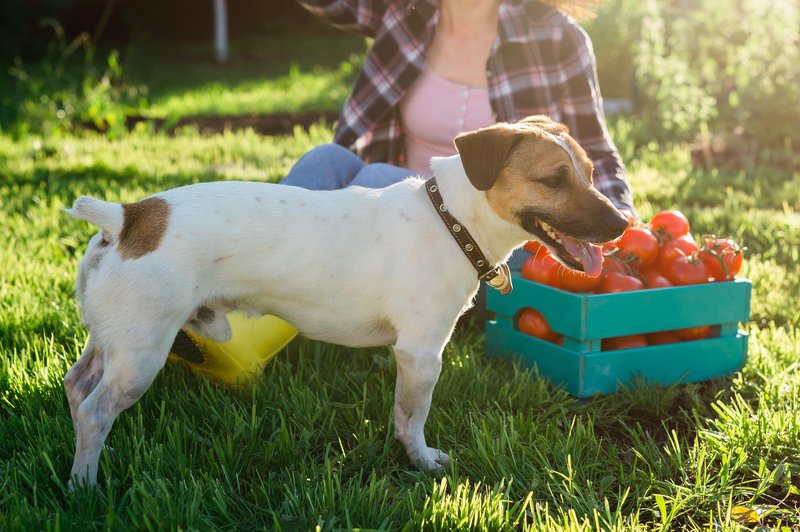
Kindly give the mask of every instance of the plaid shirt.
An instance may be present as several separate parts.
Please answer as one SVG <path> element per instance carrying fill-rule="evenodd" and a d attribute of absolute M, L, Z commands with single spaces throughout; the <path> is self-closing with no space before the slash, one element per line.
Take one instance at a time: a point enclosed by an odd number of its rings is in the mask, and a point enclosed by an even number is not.
<path fill-rule="evenodd" d="M 594 161 L 594 185 L 617 206 L 635 212 L 624 166 L 606 127 L 592 44 L 587 34 L 572 18 L 535 0 L 504 0 L 500 7 L 498 33 L 487 62 L 487 79 L 491 105 L 495 120 L 513 122 L 533 114 L 543 114 L 568 126 L 571 134 Z M 334 141 L 355 150 L 366 162 L 387 162 L 402 166 L 405 161 L 403 131 L 397 105 L 420 73 L 438 21 L 438 0 L 298 0 L 310 12 L 343 29 L 372 37 L 374 41 L 367 53 L 363 67 L 345 104 L 335 134 Z"/>

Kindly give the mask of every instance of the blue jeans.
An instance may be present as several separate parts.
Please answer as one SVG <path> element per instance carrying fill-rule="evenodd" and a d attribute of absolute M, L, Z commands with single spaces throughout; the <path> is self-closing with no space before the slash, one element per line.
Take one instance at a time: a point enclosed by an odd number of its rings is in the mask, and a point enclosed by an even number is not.
<path fill-rule="evenodd" d="M 366 163 L 348 149 L 338 144 L 322 144 L 310 150 L 299 159 L 280 183 L 315 190 L 333 190 L 353 186 L 360 186 L 370 188 L 383 188 L 416 174 L 408 169 L 384 163 Z"/>

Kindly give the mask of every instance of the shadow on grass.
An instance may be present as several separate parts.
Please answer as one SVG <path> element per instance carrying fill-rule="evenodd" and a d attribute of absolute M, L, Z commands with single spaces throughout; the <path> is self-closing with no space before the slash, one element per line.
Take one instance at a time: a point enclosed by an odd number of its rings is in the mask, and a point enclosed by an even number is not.
<path fill-rule="evenodd" d="M 287 74 L 292 68 L 310 72 L 316 69 L 335 70 L 345 61 L 361 54 L 366 50 L 365 40 L 358 36 L 322 27 L 314 31 L 301 31 L 244 38 L 231 43 L 230 58 L 226 64 L 215 63 L 213 49 L 210 44 L 184 44 L 160 42 L 134 44 L 130 49 L 126 72 L 131 82 L 148 85 L 152 100 L 162 99 L 169 95 L 193 90 L 211 81 L 218 80 L 230 85 L 236 85 L 267 81 Z"/>

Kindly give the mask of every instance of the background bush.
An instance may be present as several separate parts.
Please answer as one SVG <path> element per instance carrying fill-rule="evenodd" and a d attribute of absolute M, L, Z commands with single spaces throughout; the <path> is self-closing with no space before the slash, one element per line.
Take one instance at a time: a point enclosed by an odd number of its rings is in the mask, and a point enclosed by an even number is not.
<path fill-rule="evenodd" d="M 68 41 L 60 24 L 55 19 L 46 19 L 42 25 L 51 29 L 53 36 L 42 60 L 27 65 L 18 56 L 8 72 L 15 81 L 18 96 L 17 107 L 17 120 L 11 129 L 18 136 L 32 133 L 58 137 L 77 128 L 87 127 L 107 132 L 111 137 L 125 133 L 126 113 L 146 96 L 146 88 L 124 82 L 122 78 L 123 70 L 117 49 L 111 50 L 102 60 L 97 58 L 97 51 L 89 35 L 84 33 Z"/>
<path fill-rule="evenodd" d="M 766 2 L 759 0 L 681 0 L 674 1 L 646 0 L 606 0 L 596 19 L 585 23 L 595 42 L 602 86 L 606 96 L 626 96 L 634 98 L 642 135 L 652 140 L 674 142 L 721 136 L 728 146 L 751 155 L 763 156 L 800 145 L 800 24 L 800 2 L 785 0 Z M 632 78 L 633 82 L 629 89 L 625 83 Z"/>

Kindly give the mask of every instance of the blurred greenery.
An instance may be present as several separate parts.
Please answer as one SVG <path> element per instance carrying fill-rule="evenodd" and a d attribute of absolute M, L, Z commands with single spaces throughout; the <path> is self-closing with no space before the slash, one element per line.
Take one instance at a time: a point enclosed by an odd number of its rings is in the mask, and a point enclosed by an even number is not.
<path fill-rule="evenodd" d="M 331 111 L 339 108 L 344 100 L 360 63 L 366 45 L 364 39 L 339 32 L 278 32 L 267 37 L 243 39 L 232 44 L 230 63 L 219 65 L 210 58 L 214 55 L 207 44 L 151 42 L 129 47 L 123 51 L 96 46 L 85 33 L 69 41 L 57 21 L 49 21 L 51 40 L 44 57 L 33 62 L 16 58 L 4 83 L 8 89 L 0 99 L 0 131 L 7 131 L 19 137 L 31 133 L 57 136 L 88 127 L 117 137 L 126 131 L 127 116 L 158 118 L 174 122 L 183 117 L 221 115 L 225 116 Z"/>
<path fill-rule="evenodd" d="M 800 3 L 793 0 L 764 1 L 760 0 L 636 0 L 606 0 L 596 18 L 586 22 L 597 52 L 602 87 L 606 95 L 623 95 L 633 98 L 642 139 L 663 142 L 697 141 L 707 150 L 726 150 L 736 165 L 751 165 L 758 161 L 776 162 L 785 167 L 796 167 L 800 150 L 800 42 Z"/>
<path fill-rule="evenodd" d="M 764 2 L 760 0 L 605 0 L 594 18 L 583 21 L 594 42 L 602 88 L 606 98 L 627 98 L 633 102 L 633 134 L 639 145 L 692 142 L 704 165 L 711 160 L 739 168 L 765 161 L 788 169 L 800 163 L 800 62 L 800 4 L 791 0 Z M 274 19 L 262 33 L 233 41 L 230 62 L 224 66 L 214 63 L 210 43 L 155 42 L 137 38 L 121 50 L 96 45 L 87 33 L 70 40 L 54 19 L 41 26 L 49 31 L 50 42 L 40 60 L 15 59 L 7 77 L 0 77 L 0 130 L 23 135 L 27 133 L 56 134 L 86 126 L 119 136 L 126 128 L 126 116 L 156 117 L 170 121 L 193 116 L 224 115 L 229 116 L 334 111 L 342 105 L 367 46 L 366 40 L 316 25 L 300 26 L 289 33 Z"/>

